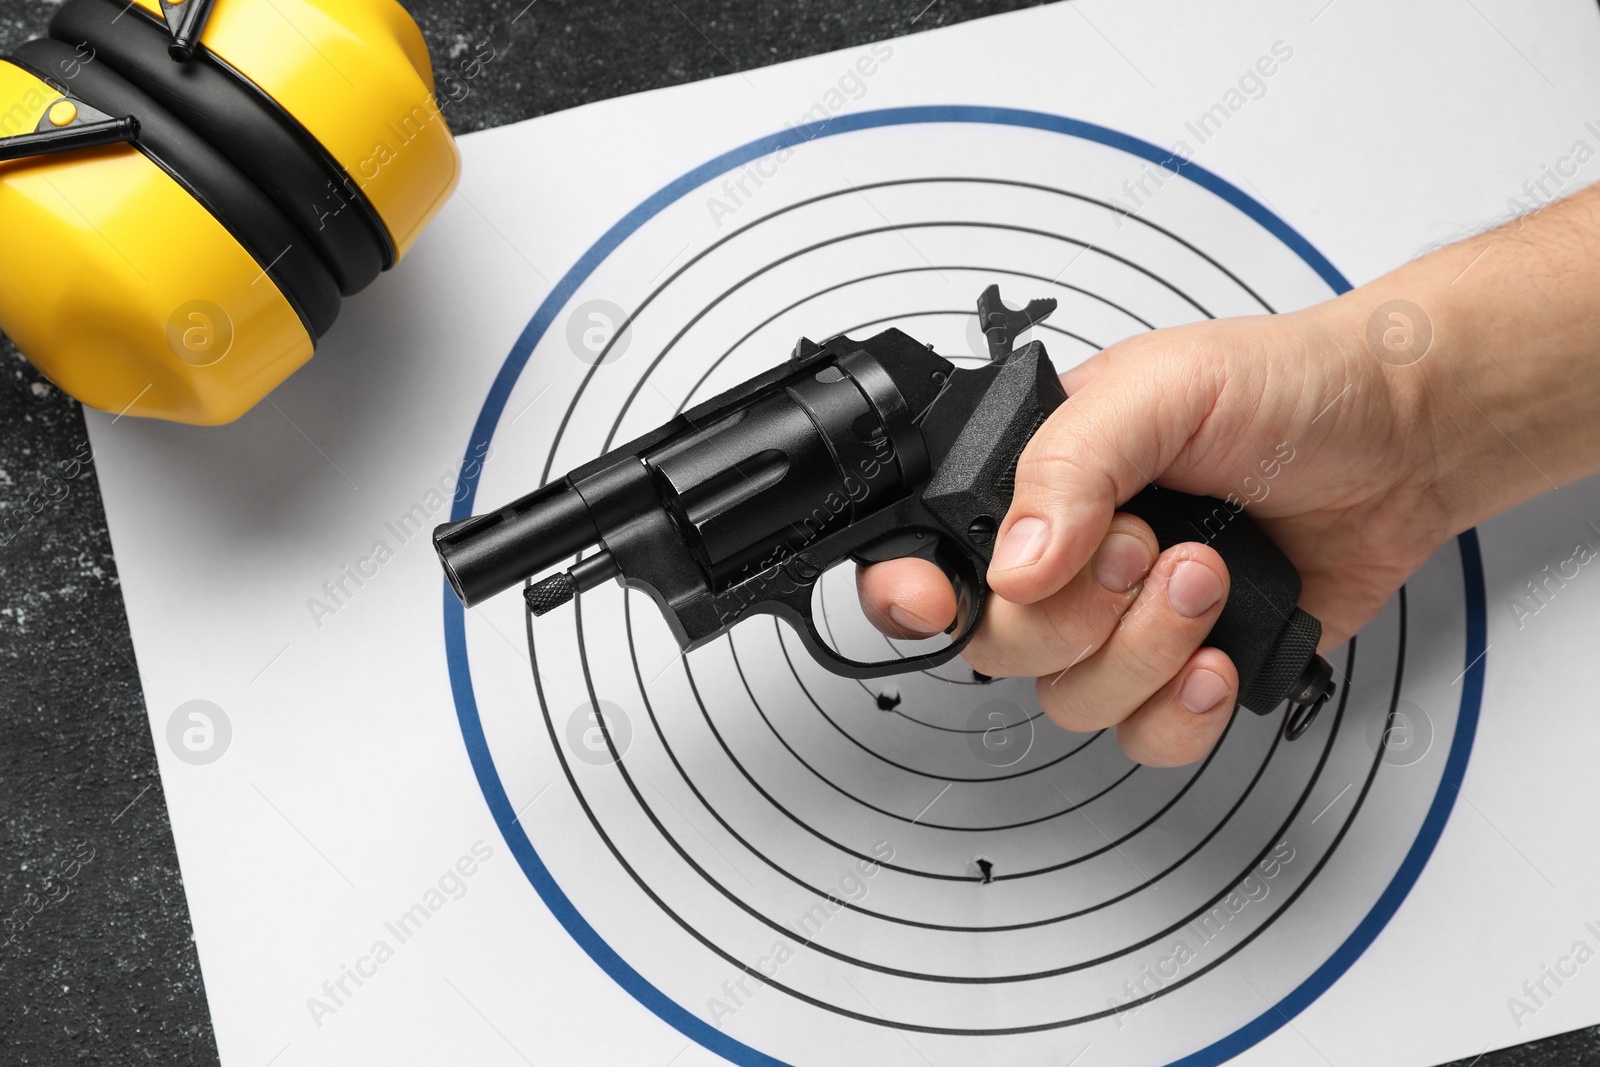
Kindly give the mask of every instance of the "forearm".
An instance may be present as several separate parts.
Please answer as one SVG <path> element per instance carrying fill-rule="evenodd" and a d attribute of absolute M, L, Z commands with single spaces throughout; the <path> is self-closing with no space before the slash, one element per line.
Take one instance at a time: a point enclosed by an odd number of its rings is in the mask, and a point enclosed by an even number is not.
<path fill-rule="evenodd" d="M 1473 238 L 1429 254 L 1325 305 L 1346 341 L 1385 364 L 1384 373 L 1416 437 L 1428 493 L 1455 532 L 1547 490 L 1600 471 L 1600 186 Z"/>

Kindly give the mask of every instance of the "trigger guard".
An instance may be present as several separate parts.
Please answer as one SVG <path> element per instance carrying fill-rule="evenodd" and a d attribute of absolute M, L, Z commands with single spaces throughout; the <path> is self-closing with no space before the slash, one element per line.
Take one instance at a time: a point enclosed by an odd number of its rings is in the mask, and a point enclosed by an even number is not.
<path fill-rule="evenodd" d="M 982 617 L 986 590 L 980 573 L 958 550 L 950 551 L 943 537 L 928 531 L 917 531 L 921 536 L 913 539 L 911 531 L 903 531 L 850 554 L 854 562 L 868 564 L 912 556 L 925 559 L 940 567 L 956 594 L 957 604 L 956 618 L 945 632 L 953 634 L 950 644 L 936 651 L 883 661 L 859 661 L 844 656 L 829 645 L 821 635 L 811 614 L 809 596 L 803 605 L 791 605 L 790 620 L 815 660 L 835 674 L 856 679 L 873 679 L 920 671 L 943 665 L 960 655 L 973 637 Z"/>

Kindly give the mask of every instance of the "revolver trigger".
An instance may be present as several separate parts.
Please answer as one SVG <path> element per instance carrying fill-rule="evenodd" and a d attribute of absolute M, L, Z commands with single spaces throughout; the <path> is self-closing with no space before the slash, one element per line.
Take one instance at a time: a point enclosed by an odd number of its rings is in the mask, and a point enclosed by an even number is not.
<path fill-rule="evenodd" d="M 1016 337 L 1045 318 L 1057 308 L 1057 301 L 1051 297 L 1031 300 L 1021 312 L 1007 307 L 1001 298 L 998 284 L 992 284 L 983 290 L 977 302 L 977 309 L 981 328 L 987 340 L 991 361 L 1002 362 L 1013 353 Z"/>

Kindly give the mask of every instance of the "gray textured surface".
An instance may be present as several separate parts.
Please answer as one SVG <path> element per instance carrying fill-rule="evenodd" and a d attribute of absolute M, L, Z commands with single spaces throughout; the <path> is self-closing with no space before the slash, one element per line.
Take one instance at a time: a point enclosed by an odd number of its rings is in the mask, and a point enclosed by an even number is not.
<path fill-rule="evenodd" d="M 0 720 L 0 1060 L 7 1064 L 121 1063 L 215 1063 L 216 1054 L 105 522 L 80 412 L 0 342 Z M 727 73 L 1023 6 L 1028 2 L 821 0 L 752 3 L 733 0 L 539 0 L 406 0 L 421 23 L 441 72 L 487 42 L 497 56 L 447 114 L 458 133 L 497 125 L 607 97 Z M 1600 1067 L 1600 1028 L 1462 1062 L 1461 1067 Z M 0 0 L 0 52 L 40 33 L 57 4 L 43 0 Z"/>

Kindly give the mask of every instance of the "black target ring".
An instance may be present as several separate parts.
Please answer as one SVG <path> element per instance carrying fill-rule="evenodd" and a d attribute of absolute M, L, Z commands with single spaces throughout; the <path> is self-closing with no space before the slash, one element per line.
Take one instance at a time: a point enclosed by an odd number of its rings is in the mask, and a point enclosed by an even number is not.
<path fill-rule="evenodd" d="M 1059 969 L 1052 971 L 1038 972 L 1034 974 L 1017 976 L 1001 977 L 998 980 L 1022 981 L 1033 980 L 1052 976 L 1056 974 L 1065 973 L 1072 969 L 1079 969 L 1083 967 L 1091 966 L 1103 962 L 1107 959 L 1133 951 L 1141 947 L 1145 947 L 1149 944 L 1153 943 L 1172 931 L 1180 928 L 1196 916 L 1205 912 L 1219 900 L 1251 870 L 1263 859 L 1272 846 L 1271 841 L 1257 856 L 1256 860 L 1251 863 L 1240 876 L 1225 884 L 1222 890 L 1210 901 L 1206 905 L 1184 920 L 1170 929 L 1154 936 L 1154 937 L 1143 943 L 1129 947 L 1117 953 L 1114 953 L 1072 968 Z M 985 984 L 997 981 L 994 977 L 975 978 L 962 978 L 949 976 L 920 975 L 915 972 L 911 972 L 896 968 L 889 968 L 882 965 L 876 965 L 860 960 L 853 959 L 841 953 L 837 953 L 822 946 L 812 944 L 810 947 L 825 954 L 834 956 L 842 961 L 869 969 L 880 970 L 886 973 L 894 974 L 898 976 L 912 978 L 921 978 L 922 980 L 945 981 L 960 981 Z M 736 896 L 723 887 L 693 861 L 679 843 L 666 832 L 665 827 L 660 824 L 659 820 L 655 818 L 654 813 L 649 811 L 649 806 L 637 788 L 632 786 L 630 780 L 630 788 L 634 793 L 636 801 L 642 808 L 646 810 L 652 821 L 656 825 L 659 832 L 671 842 L 673 846 L 678 852 L 681 859 L 696 869 L 701 875 L 704 880 L 713 885 L 733 902 L 737 905 L 742 906 L 742 902 L 738 900 Z M 1312 787 L 1314 786 L 1320 775 L 1320 768 L 1332 749 L 1332 744 L 1333 740 L 1337 734 L 1337 726 L 1338 720 L 1336 720 L 1335 728 L 1330 731 L 1328 743 L 1325 747 L 1322 757 L 1322 762 L 1319 762 L 1319 774 L 1313 776 L 1310 782 L 1307 786 L 1290 817 L 1290 822 L 1304 803 L 1305 799 L 1309 794 Z M 629 397 L 628 401 L 624 403 L 623 413 L 618 415 L 613 425 L 612 435 L 614 435 L 619 427 L 622 419 L 633 398 L 638 394 L 644 383 L 649 380 L 649 372 L 647 371 L 645 376 L 637 383 Z M 685 326 L 678 333 L 664 350 L 658 354 L 656 358 L 651 365 L 652 370 L 656 367 L 665 356 L 668 350 L 678 342 L 684 335 L 689 327 Z M 589 671 L 587 654 L 583 652 L 580 656 L 584 666 L 585 682 L 591 694 L 591 699 L 595 699 L 593 695 L 593 678 Z M 673 758 L 674 767 L 677 767 L 684 778 L 685 783 L 690 787 L 697 797 L 703 800 L 703 793 L 699 790 L 682 770 L 681 765 L 677 759 Z M 650 716 L 653 724 L 657 731 L 658 738 L 664 746 L 669 744 L 666 740 L 664 735 L 660 730 L 659 722 L 656 718 L 652 710 Z M 715 819 L 732 833 L 731 829 L 711 805 L 705 803 L 704 808 L 712 814 Z M 694 687 L 697 695 L 697 702 L 701 704 L 702 714 L 706 717 L 708 724 L 710 724 L 709 711 L 705 707 L 703 700 L 698 700 L 698 687 Z M 716 301 L 712 304 L 703 309 L 698 316 L 691 320 L 690 325 L 697 321 L 709 311 L 710 307 L 715 306 Z M 1252 789 L 1255 781 L 1259 779 L 1260 774 L 1265 771 L 1266 763 L 1270 761 L 1270 754 L 1268 761 L 1264 761 L 1256 776 L 1252 781 Z M 620 773 L 627 775 L 626 768 L 622 766 L 623 759 L 619 757 L 616 763 Z M 759 921 L 766 921 L 764 916 L 761 916 L 752 909 L 746 909 L 751 915 Z M 1275 912 L 1264 924 L 1260 929 L 1264 930 L 1276 917 L 1278 913 Z M 630 642 L 630 654 L 633 649 L 633 643 L 631 637 L 631 613 L 629 614 Z M 605 831 L 595 821 L 595 828 L 598 833 L 604 835 Z M 648 696 L 641 683 L 641 694 L 648 704 Z M 636 659 L 634 659 L 634 666 L 637 679 L 640 669 Z M 733 959 L 719 950 L 715 950 L 730 962 L 734 962 Z M 1222 828 L 1222 823 L 1212 829 L 1213 835 Z M 685 669 L 686 673 L 692 673 L 692 669 L 685 662 Z M 749 277 L 753 277 L 761 272 L 759 271 L 746 277 L 743 281 L 748 281 Z M 788 872 L 784 871 L 774 865 L 775 869 L 788 876 Z M 746 778 L 751 780 L 753 785 L 757 784 L 751 779 L 749 773 L 745 772 Z M 724 292 L 723 296 L 719 300 L 726 297 L 728 291 L 739 287 L 735 286 L 729 290 Z M 1271 752 L 1276 752 L 1276 739 L 1270 751 Z M 1191 855 L 1202 846 L 1197 846 L 1187 855 Z M 1200 305 L 1192 300 L 1188 301 L 1194 306 L 1198 308 Z M 1220 959 L 1212 962 L 1211 966 L 1214 966 L 1223 960 Z M 1274 842 L 1281 834 L 1282 830 L 1280 828 L 1279 835 L 1273 835 Z M 781 805 L 777 805 L 769 796 L 769 802 L 781 808 Z M 1085 341 L 1084 343 L 1094 347 L 1092 342 Z M 1237 810 L 1237 803 L 1233 809 L 1229 812 L 1231 818 L 1232 810 Z M 968 878 L 962 880 L 971 880 L 976 881 L 976 878 Z M 729 350 L 730 353 L 739 346 L 735 345 L 734 348 Z M 636 311 L 634 316 L 629 319 L 637 317 L 638 312 Z M 797 883 L 800 884 L 798 878 L 793 878 Z M 777 929 L 776 924 L 771 924 L 775 930 Z M 722 742 L 725 750 L 727 747 L 725 742 Z M 1353 810 L 1350 817 L 1353 818 L 1355 814 Z M 614 748 L 613 746 L 613 755 L 617 755 Z M 610 841 L 607 837 L 608 847 L 610 846 Z M 763 719 L 768 718 L 763 712 Z M 1243 797 L 1241 797 L 1239 803 L 1242 803 Z M 1081 1019 L 1077 1021 L 1088 1021 L 1085 1019 Z M 572 785 L 577 788 L 575 781 Z M 722 740 L 719 733 L 719 741 L 723 741 Z M 736 839 L 743 840 L 736 835 Z M 1286 821 L 1284 828 L 1289 824 Z M 820 244 L 825 244 L 830 242 L 823 242 Z M 876 323 L 870 323 L 866 325 L 872 325 Z M 531 626 L 530 628 L 530 640 L 531 638 Z M 896 869 L 891 866 L 888 869 Z M 715 730 L 714 724 L 711 729 Z M 569 418 L 571 409 L 569 407 Z M 818 706 L 819 711 L 823 709 Z M 1341 716 L 1343 710 L 1341 705 Z M 564 763 L 566 758 L 562 757 Z M 767 858 L 763 856 L 764 862 Z M 602 729 L 605 729 L 603 722 Z M 1207 840 L 1212 835 L 1208 835 Z M 1303 884 L 1300 888 L 1305 888 Z M 1096 909 L 1091 907 L 1091 911 Z M 1059 919 L 1051 921 L 1061 921 Z M 680 404 L 680 410 L 683 405 Z M 607 446 L 609 448 L 609 439 Z M 768 722 L 770 727 L 770 718 Z M 589 810 L 586 804 L 586 810 Z M 731 759 L 731 752 L 729 752 L 730 757 Z M 1037 872 L 1028 872 L 1031 873 L 1039 873 Z M 886 319 L 880 321 L 888 321 Z M 1143 827 L 1138 828 L 1143 830 Z M 1136 829 L 1135 833 L 1139 832 Z M 1203 847 L 1204 841 L 1201 844 Z M 1257 933 L 1261 932 L 1258 929 Z M 609 737 L 608 744 L 610 744 Z M 1191 785 L 1193 780 L 1191 778 Z M 1129 837 L 1134 836 L 1130 834 Z M 1011 877 L 1018 877 L 1014 875 Z M 756 851 L 751 849 L 752 852 Z M 620 861 L 620 855 L 618 857 Z"/>

